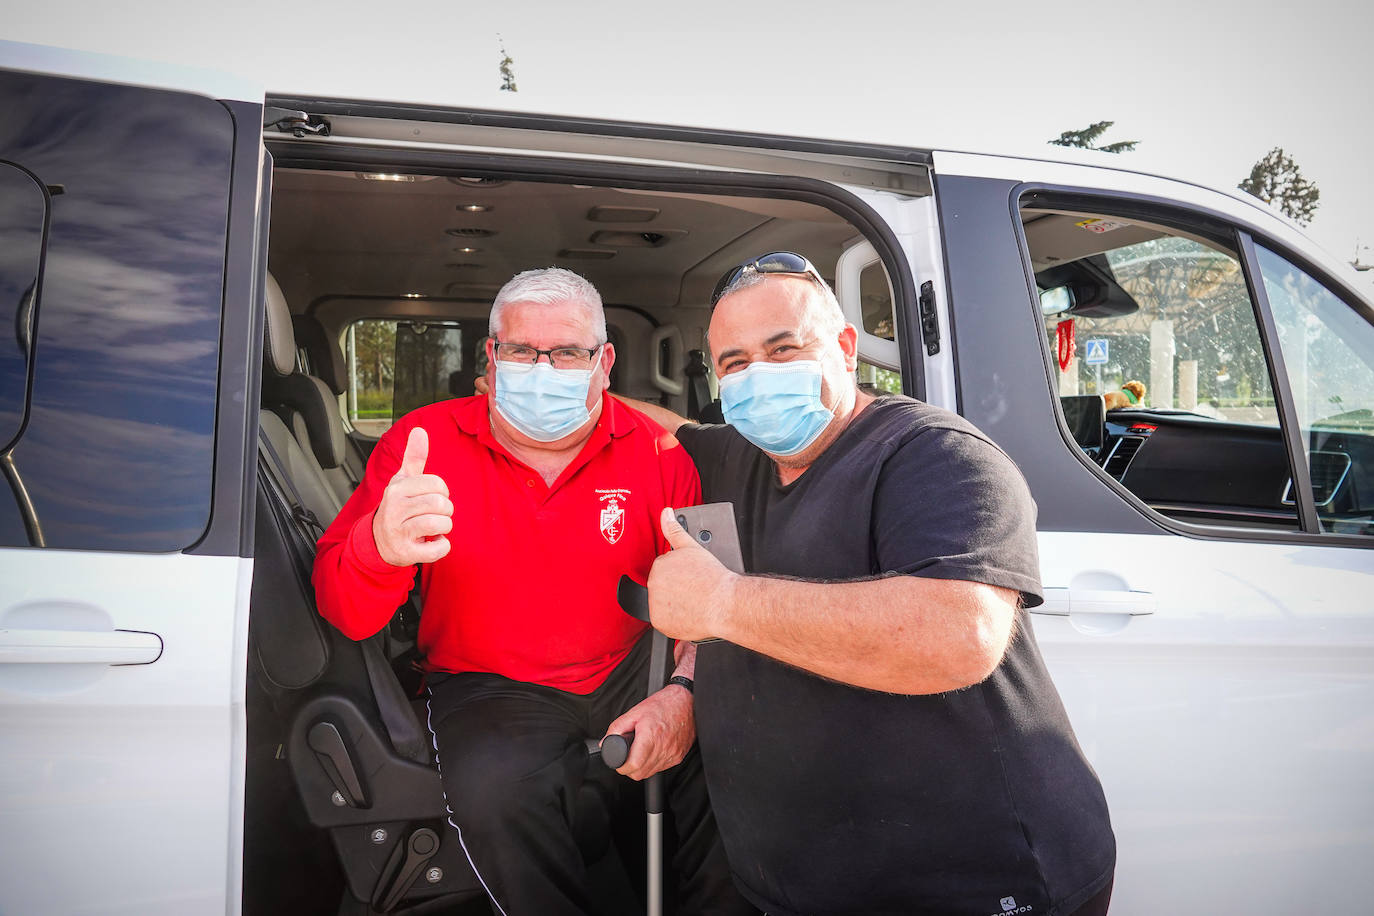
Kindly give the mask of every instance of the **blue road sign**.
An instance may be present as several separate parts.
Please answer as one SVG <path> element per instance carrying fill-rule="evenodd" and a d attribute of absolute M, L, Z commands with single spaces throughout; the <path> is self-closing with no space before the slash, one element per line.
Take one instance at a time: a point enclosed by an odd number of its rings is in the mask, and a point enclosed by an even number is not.
<path fill-rule="evenodd" d="M 1089 365 L 1101 365 L 1108 363 L 1109 343 L 1108 339 L 1088 339 L 1086 343 L 1084 362 Z"/>

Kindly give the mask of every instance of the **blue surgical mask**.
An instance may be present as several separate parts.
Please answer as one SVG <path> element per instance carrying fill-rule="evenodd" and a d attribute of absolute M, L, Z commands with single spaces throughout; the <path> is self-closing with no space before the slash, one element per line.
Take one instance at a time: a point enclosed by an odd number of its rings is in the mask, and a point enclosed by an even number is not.
<path fill-rule="evenodd" d="M 816 440 L 834 417 L 821 401 L 822 371 L 820 362 L 812 360 L 794 360 L 786 363 L 755 362 L 742 370 L 722 377 L 719 386 L 725 421 L 763 451 L 782 457 L 794 455 L 804 450 Z"/>
<path fill-rule="evenodd" d="M 494 404 L 497 410 L 515 429 L 535 441 L 550 442 L 560 439 L 574 431 L 590 418 L 587 401 L 593 369 L 557 369 L 545 362 L 527 364 L 496 360 Z"/>

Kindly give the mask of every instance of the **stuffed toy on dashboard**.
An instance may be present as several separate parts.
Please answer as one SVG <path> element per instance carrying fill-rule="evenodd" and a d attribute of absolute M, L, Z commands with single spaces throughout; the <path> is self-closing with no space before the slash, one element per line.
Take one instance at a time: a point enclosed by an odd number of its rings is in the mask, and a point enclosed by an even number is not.
<path fill-rule="evenodd" d="M 1104 395 L 1105 405 L 1107 410 L 1126 407 L 1139 406 L 1143 400 L 1146 392 L 1146 388 L 1142 381 L 1133 380 L 1125 382 L 1119 391 L 1108 392 Z"/>

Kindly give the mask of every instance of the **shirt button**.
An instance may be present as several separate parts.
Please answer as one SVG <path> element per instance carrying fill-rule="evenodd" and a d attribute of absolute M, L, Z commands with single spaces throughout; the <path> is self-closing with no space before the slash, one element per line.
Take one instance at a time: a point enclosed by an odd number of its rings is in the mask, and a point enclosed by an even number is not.
<path fill-rule="evenodd" d="M 527 482 L 527 486 L 531 488 L 535 486 L 535 483 L 533 479 L 528 479 Z"/>

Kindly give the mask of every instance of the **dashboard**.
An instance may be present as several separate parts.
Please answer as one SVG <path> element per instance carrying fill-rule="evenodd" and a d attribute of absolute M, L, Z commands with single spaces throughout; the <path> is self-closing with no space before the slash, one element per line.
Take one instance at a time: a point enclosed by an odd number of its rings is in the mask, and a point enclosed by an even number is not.
<path fill-rule="evenodd" d="M 1279 428 L 1218 420 L 1181 411 L 1124 408 L 1106 412 L 1100 448 L 1084 448 L 1105 471 L 1154 510 L 1179 520 L 1214 525 L 1293 530 L 1300 528 L 1287 453 Z M 1374 534 L 1374 437 L 1361 433 L 1318 429 L 1310 433 L 1310 467 L 1314 497 L 1324 530 L 1352 534 Z"/>

